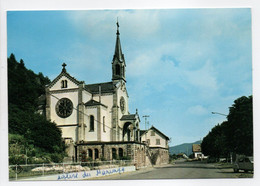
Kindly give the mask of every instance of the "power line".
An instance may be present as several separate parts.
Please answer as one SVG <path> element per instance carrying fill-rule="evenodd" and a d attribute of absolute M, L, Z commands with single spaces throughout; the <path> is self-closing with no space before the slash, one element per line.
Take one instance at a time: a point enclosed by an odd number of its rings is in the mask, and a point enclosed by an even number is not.
<path fill-rule="evenodd" d="M 102 124 L 102 126 L 104 126 L 109 129 L 111 130 L 115 130 L 111 127 L 110 127 L 102 122 L 101 122 L 96 119 L 95 118 L 94 116 L 94 121 L 95 121 L 100 124 Z M 90 115 L 86 114 L 83 112 L 78 110 L 77 108 L 73 107 L 73 109 L 88 117 L 90 117 Z M 7 71 L 10 72 L 17 77 L 22 78 L 22 76 L 17 74 L 18 73 L 14 73 L 13 71 Z M 50 93 L 51 96 L 58 100 L 59 100 L 61 99 L 55 96 Z M 115 131 L 122 135 L 124 134 L 120 131 L 121 130 L 124 130 L 119 127 L 121 129 L 118 131 Z M 87 124 L 83 122 L 84 126 L 85 125 Z"/>
<path fill-rule="evenodd" d="M 101 124 L 107 128 L 111 130 L 115 130 L 111 127 L 110 127 L 102 122 L 101 122 L 96 119 L 95 118 L 94 116 L 94 121 L 95 121 L 100 124 Z M 86 114 L 83 112 L 78 110 L 77 108 L 73 107 L 73 109 L 88 117 L 90 117 L 90 115 Z M 58 100 L 59 100 L 61 99 L 55 96 L 50 93 L 50 95 Z M 124 134 L 119 130 L 118 132 L 122 135 Z M 84 124 L 86 124 L 85 122 Z"/>

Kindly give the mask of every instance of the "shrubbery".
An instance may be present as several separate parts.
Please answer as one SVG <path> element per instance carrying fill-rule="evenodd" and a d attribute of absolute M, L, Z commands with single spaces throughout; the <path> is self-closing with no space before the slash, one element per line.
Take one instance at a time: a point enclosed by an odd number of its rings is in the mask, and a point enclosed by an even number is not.
<path fill-rule="evenodd" d="M 27 161 L 29 163 L 37 163 L 60 162 L 62 161 L 65 155 L 65 146 L 61 136 L 61 131 L 56 126 L 56 124 L 46 120 L 46 117 L 37 113 L 39 102 L 39 97 L 43 94 L 45 94 L 45 86 L 51 81 L 46 77 L 44 77 L 42 73 L 36 74 L 33 71 L 26 69 L 23 59 L 17 62 L 14 55 L 12 53 L 8 59 L 8 107 L 9 121 L 8 125 L 9 135 L 9 164 L 23 164 Z"/>

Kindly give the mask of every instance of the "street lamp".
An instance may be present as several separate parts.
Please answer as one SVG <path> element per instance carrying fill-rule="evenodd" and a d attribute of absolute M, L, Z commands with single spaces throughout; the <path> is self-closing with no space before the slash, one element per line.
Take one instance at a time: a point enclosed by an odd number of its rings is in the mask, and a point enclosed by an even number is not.
<path fill-rule="evenodd" d="M 228 115 L 216 112 L 212 112 L 212 114 L 217 114 L 225 116 L 229 116 Z"/>
<path fill-rule="evenodd" d="M 229 116 L 228 115 L 216 112 L 212 112 L 212 114 L 217 114 L 225 116 Z M 231 164 L 233 163 L 232 158 L 232 152 L 230 152 L 230 156 Z"/>

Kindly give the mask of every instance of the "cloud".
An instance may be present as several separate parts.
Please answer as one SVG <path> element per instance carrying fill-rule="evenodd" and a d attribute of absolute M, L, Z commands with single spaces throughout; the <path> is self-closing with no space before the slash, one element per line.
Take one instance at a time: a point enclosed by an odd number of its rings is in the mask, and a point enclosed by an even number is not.
<path fill-rule="evenodd" d="M 71 11 L 67 13 L 67 17 L 70 22 L 77 28 L 80 33 L 92 38 L 97 38 L 101 39 L 108 38 L 110 33 L 115 33 L 116 29 L 116 22 L 118 17 L 120 27 L 120 31 L 129 37 L 137 38 L 135 39 L 146 37 L 150 37 L 156 33 L 159 27 L 160 23 L 158 15 L 158 11 L 154 10 L 153 11 L 149 10 L 101 10 L 103 11 L 97 10 L 90 11 Z"/>
<path fill-rule="evenodd" d="M 202 115 L 209 114 L 209 112 L 204 106 L 200 105 L 197 105 L 193 106 L 189 108 L 188 108 L 187 112 L 190 114 L 197 115 Z"/>
<path fill-rule="evenodd" d="M 185 77 L 186 75 L 187 80 L 191 85 L 196 87 L 204 91 L 207 91 L 207 93 L 212 92 L 217 92 L 218 90 L 218 83 L 216 79 L 216 73 L 211 61 L 207 61 L 200 69 L 196 70 L 193 71 L 189 70 L 184 71 Z"/>

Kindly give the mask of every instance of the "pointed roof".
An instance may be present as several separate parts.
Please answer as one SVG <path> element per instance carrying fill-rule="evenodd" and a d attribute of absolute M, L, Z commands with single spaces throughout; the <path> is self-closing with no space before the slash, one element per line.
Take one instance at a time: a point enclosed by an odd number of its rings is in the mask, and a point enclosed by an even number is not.
<path fill-rule="evenodd" d="M 169 140 L 169 137 L 164 134 L 156 128 L 153 126 L 151 128 L 147 130 L 142 132 L 142 135 L 146 133 L 150 130 L 153 130 L 159 134 L 166 138 L 166 140 Z M 141 134 L 140 135 L 141 137 Z"/>
<path fill-rule="evenodd" d="M 99 105 L 103 106 L 107 108 L 107 106 L 101 103 L 94 100 L 91 100 L 87 102 L 86 101 L 85 106 L 95 106 Z"/>
<path fill-rule="evenodd" d="M 117 31 L 116 36 L 117 34 L 115 49 L 114 57 L 113 58 L 113 62 L 116 58 L 119 62 L 124 62 L 124 54 L 122 52 L 120 40 L 119 34 L 120 36 L 119 29 L 119 24 L 117 20 Z"/>
<path fill-rule="evenodd" d="M 193 144 L 192 147 L 192 151 L 195 152 L 201 152 L 201 145 L 199 144 Z"/>
<path fill-rule="evenodd" d="M 77 79 L 73 77 L 67 72 L 65 66 L 66 68 L 66 64 L 64 62 L 62 65 L 63 67 L 61 72 L 48 86 L 47 84 L 47 88 L 51 88 L 62 76 L 68 77 L 67 78 L 77 85 L 80 85 L 78 84 L 82 83 L 82 81 L 78 81 Z"/>

